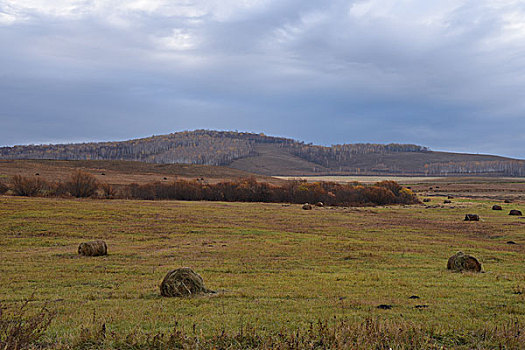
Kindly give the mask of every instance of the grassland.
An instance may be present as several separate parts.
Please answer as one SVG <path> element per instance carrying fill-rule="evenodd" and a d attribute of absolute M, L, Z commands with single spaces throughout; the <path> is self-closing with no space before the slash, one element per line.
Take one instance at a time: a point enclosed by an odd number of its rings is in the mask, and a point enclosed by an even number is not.
<path fill-rule="evenodd" d="M 106 324 L 108 335 L 104 347 L 114 346 L 111 339 L 131 333 L 154 334 L 171 330 L 175 325 L 205 336 L 240 329 L 249 324 L 262 334 L 303 329 L 320 320 L 347 319 L 350 323 L 372 318 L 400 324 L 406 322 L 432 330 L 437 345 L 471 348 L 475 344 L 464 339 L 467 334 L 525 320 L 525 219 L 506 215 L 511 208 L 525 209 L 523 203 L 501 203 L 503 212 L 489 210 L 494 201 L 478 199 L 453 199 L 453 204 L 443 205 L 443 197 L 433 197 L 428 205 L 363 208 L 318 208 L 305 212 L 297 205 L 246 203 L 29 198 L 0 196 L 0 300 L 8 309 L 34 294 L 35 302 L 29 305 L 34 311 L 44 304 L 58 313 L 43 339 L 50 344 L 76 344 L 83 329 Z M 157 287 L 167 271 L 180 266 L 190 266 L 203 276 L 206 286 L 218 292 L 212 295 L 181 299 L 161 298 Z M 460 249 L 479 258 L 486 272 L 481 274 L 451 273 L 445 269 L 447 258 Z M 109 247 L 109 256 L 87 258 L 76 255 L 78 243 L 91 239 L 105 239 Z M 478 213 L 482 220 L 478 222 L 462 222 L 465 213 Z M 393 305 L 390 310 L 377 309 L 380 304 Z"/>

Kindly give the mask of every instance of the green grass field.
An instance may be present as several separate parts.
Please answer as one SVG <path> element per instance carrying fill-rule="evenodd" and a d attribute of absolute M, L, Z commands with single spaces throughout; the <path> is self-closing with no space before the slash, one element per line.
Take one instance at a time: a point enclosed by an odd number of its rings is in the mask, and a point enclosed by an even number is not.
<path fill-rule="evenodd" d="M 524 209 L 522 205 L 500 203 L 504 211 L 492 211 L 490 201 L 453 199 L 453 204 L 442 206 L 443 197 L 433 197 L 429 209 L 422 205 L 363 208 L 317 208 L 306 212 L 298 205 L 246 203 L 29 198 L 0 196 L 0 298 L 4 307 L 13 308 L 26 298 L 35 295 L 30 307 L 34 311 L 44 304 L 58 312 L 42 341 L 52 344 L 75 344 L 83 330 L 105 323 L 108 333 L 116 337 L 132 333 L 143 334 L 169 332 L 175 325 L 203 336 L 218 334 L 223 330 L 235 332 L 249 324 L 263 335 L 303 329 L 320 320 L 331 322 L 336 318 L 356 322 L 372 319 L 412 324 L 433 330 L 437 344 L 459 347 L 456 336 L 525 320 L 525 219 L 506 215 L 510 209 Z M 187 298 L 161 298 L 158 286 L 167 271 L 182 266 L 192 267 L 217 294 Z M 485 273 L 453 273 L 446 270 L 447 258 L 459 250 L 472 254 L 482 262 Z M 80 257 L 76 252 L 79 242 L 101 238 L 107 242 L 109 255 L 105 257 Z M 463 222 L 465 213 L 478 213 L 481 222 Z M 393 305 L 390 310 L 377 309 L 380 304 Z M 104 347 L 113 347 L 110 337 L 104 343 Z M 488 342 L 484 346 L 499 346 Z"/>

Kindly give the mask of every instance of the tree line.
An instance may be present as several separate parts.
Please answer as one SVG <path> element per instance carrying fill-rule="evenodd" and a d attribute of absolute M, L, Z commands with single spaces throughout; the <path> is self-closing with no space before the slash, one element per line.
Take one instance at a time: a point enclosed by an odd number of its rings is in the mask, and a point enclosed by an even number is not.
<path fill-rule="evenodd" d="M 144 184 L 136 183 L 114 187 L 108 184 L 98 182 L 92 174 L 76 170 L 67 181 L 49 182 L 37 176 L 30 177 L 14 176 L 10 184 L 0 184 L 0 194 L 6 193 L 21 196 L 93 197 L 109 199 L 119 198 L 124 199 L 159 200 L 197 200 L 239 202 L 307 203 L 314 203 L 321 202 L 327 205 L 336 206 L 357 206 L 370 205 L 409 204 L 419 203 L 417 196 L 409 189 L 403 187 L 393 181 L 384 181 L 371 185 L 363 185 L 358 183 L 342 184 L 331 182 L 321 182 L 309 183 L 305 181 L 289 181 L 282 185 L 275 185 L 264 182 L 259 182 L 253 177 L 241 179 L 236 181 L 226 181 L 213 184 L 209 184 L 201 180 L 184 180 L 180 179 L 172 182 L 156 182 Z"/>
<path fill-rule="evenodd" d="M 490 174 L 512 176 L 525 176 L 525 161 L 519 160 L 506 160 L 504 161 L 470 161 L 456 162 L 434 163 L 425 165 L 425 174 L 430 175 L 475 174 Z"/>
<path fill-rule="evenodd" d="M 229 165 L 233 160 L 255 155 L 255 144 L 275 144 L 280 147 L 299 157 L 323 166 L 333 166 L 350 162 L 358 155 L 373 153 L 402 152 L 426 152 L 427 148 L 415 145 L 395 144 L 352 144 L 334 145 L 329 147 L 307 144 L 287 138 L 266 136 L 261 134 L 226 131 L 202 130 L 187 131 L 126 141 L 70 144 L 36 145 L 5 147 L 0 148 L 0 158 L 7 159 L 43 159 L 66 160 L 121 160 L 140 161 L 154 163 L 178 163 L 212 165 Z"/>

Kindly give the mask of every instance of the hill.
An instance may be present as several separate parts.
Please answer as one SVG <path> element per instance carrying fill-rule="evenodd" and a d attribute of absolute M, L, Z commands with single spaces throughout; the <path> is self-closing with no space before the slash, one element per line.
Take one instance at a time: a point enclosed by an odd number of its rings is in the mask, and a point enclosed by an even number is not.
<path fill-rule="evenodd" d="M 470 175 L 475 174 L 513 176 L 525 176 L 525 161 L 490 155 L 481 155 L 441 152 L 432 151 L 426 147 L 410 144 L 353 144 L 333 145 L 329 147 L 310 144 L 286 138 L 268 136 L 261 134 L 225 131 L 195 130 L 118 142 L 109 142 L 51 145 L 31 145 L 0 148 L 0 159 L 43 159 L 66 160 L 122 160 L 161 164 L 190 164 L 224 166 L 244 171 L 267 175 L 343 175 L 348 174 L 371 175 L 385 174 L 406 175 Z"/>

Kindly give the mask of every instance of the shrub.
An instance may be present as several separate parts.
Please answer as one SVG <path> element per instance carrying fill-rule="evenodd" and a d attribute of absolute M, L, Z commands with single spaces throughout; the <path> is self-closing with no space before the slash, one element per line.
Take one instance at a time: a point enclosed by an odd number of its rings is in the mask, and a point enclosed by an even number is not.
<path fill-rule="evenodd" d="M 19 175 L 15 175 L 12 180 L 12 189 L 14 194 L 20 196 L 34 196 L 41 195 L 44 189 L 50 186 L 45 181 L 38 177 L 24 177 Z"/>
<path fill-rule="evenodd" d="M 7 185 L 2 182 L 0 182 L 0 195 L 3 194 L 5 194 L 9 189 Z"/>
<path fill-rule="evenodd" d="M 15 350 L 28 348 L 35 344 L 42 336 L 56 315 L 56 313 L 49 310 L 44 306 L 35 314 L 30 315 L 27 310 L 32 298 L 24 301 L 18 308 L 8 309 L 0 305 L 0 349 Z"/>
<path fill-rule="evenodd" d="M 390 181 L 386 180 L 384 181 L 378 182 L 374 185 L 376 186 L 385 188 L 389 190 L 396 196 L 398 196 L 400 192 L 403 187 L 396 182 L 394 181 Z"/>
<path fill-rule="evenodd" d="M 79 170 L 72 174 L 70 180 L 66 182 L 66 188 L 69 193 L 73 196 L 78 198 L 85 197 L 89 197 L 93 196 L 96 192 L 98 188 L 98 182 L 95 177 L 91 174 Z"/>
<path fill-rule="evenodd" d="M 99 187 L 100 187 L 101 193 L 102 198 L 109 199 L 111 199 L 116 198 L 117 194 L 117 192 L 110 184 L 106 183 L 102 183 Z"/>

